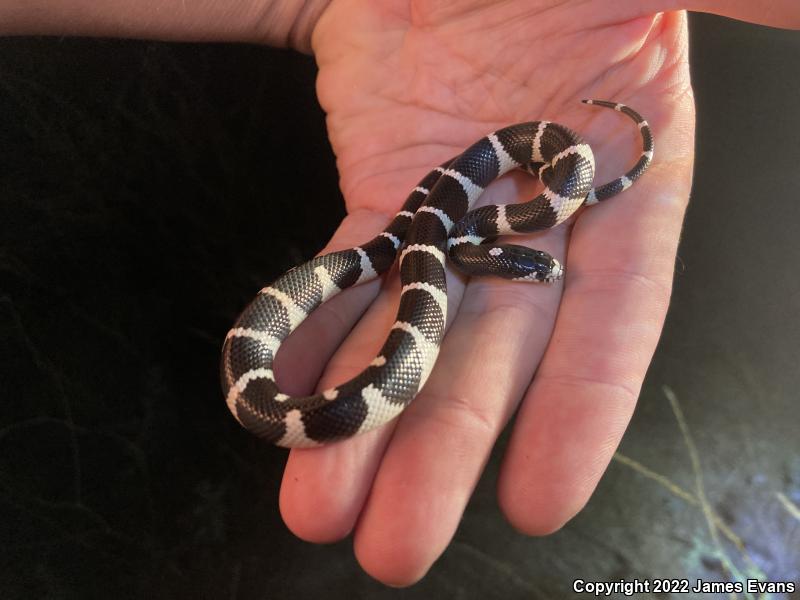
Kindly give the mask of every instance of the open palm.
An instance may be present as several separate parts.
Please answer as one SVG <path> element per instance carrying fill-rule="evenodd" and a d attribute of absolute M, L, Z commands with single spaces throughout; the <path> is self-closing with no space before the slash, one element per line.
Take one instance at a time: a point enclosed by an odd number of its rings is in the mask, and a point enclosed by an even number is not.
<path fill-rule="evenodd" d="M 599 184 L 624 172 L 638 157 L 641 145 L 635 125 L 620 115 L 579 104 L 583 97 L 606 98 L 632 105 L 651 122 L 656 140 L 656 160 L 647 175 L 624 195 L 584 211 L 566 225 L 522 241 L 566 260 L 567 276 L 563 285 L 539 286 L 492 279 L 466 280 L 451 271 L 448 275 L 449 327 L 436 367 L 425 388 L 398 420 L 377 431 L 326 447 L 291 451 L 282 486 L 281 509 L 288 526 L 303 539 L 332 542 L 355 530 L 355 550 L 362 567 L 388 584 L 406 585 L 421 577 L 448 544 L 496 439 L 514 410 L 520 406 L 499 478 L 499 503 L 514 527 L 536 535 L 557 529 L 583 507 L 608 463 L 626 427 L 663 324 L 670 293 L 675 251 L 690 185 L 693 141 L 693 105 L 687 65 L 685 14 L 642 15 L 640 4 L 542 0 L 414 2 L 395 0 L 334 0 L 317 24 L 312 40 L 319 67 L 318 87 L 349 213 L 326 251 L 361 244 L 382 229 L 421 176 L 490 131 L 512 123 L 540 119 L 560 122 L 580 132 L 595 149 Z M 361 286 L 331 301 L 299 329 L 278 358 L 277 374 L 280 385 L 291 393 L 305 392 L 334 347 L 318 388 L 339 384 L 362 370 L 380 349 L 395 315 L 400 295 L 396 272 L 383 281 Z M 520 174 L 495 182 L 479 201 L 504 203 L 530 198 L 536 183 Z"/>
<path fill-rule="evenodd" d="M 376 578 L 393 585 L 410 584 L 422 576 L 447 545 L 499 433 L 515 409 L 519 408 L 498 481 L 498 500 L 510 523 L 527 534 L 554 532 L 582 508 L 595 487 L 627 425 L 663 324 L 669 298 L 676 247 L 689 192 L 693 154 L 694 112 L 688 66 L 686 14 L 655 12 L 689 7 L 754 22 L 800 29 L 797 0 L 614 0 L 234 0 L 187 3 L 183 0 L 119 0 L 104 2 L 40 0 L 36 2 L 0 2 L 0 34 L 39 33 L 253 41 L 313 49 L 319 66 L 318 92 L 338 162 L 348 215 L 325 251 L 353 247 L 380 231 L 421 176 L 491 130 L 516 122 L 543 119 L 560 122 L 583 134 L 596 151 L 599 184 L 622 173 L 639 154 L 638 132 L 626 118 L 577 103 L 583 97 L 613 99 L 633 106 L 650 121 L 656 140 L 656 159 L 647 174 L 623 195 L 580 213 L 567 224 L 533 239 L 517 238 L 566 259 L 567 280 L 547 287 L 496 280 L 471 280 L 449 273 L 449 328 L 436 366 L 424 389 L 398 420 L 380 429 L 327 447 L 291 451 L 281 490 L 281 510 L 287 524 L 298 536 L 311 541 L 334 541 L 355 530 L 355 552 L 363 567 Z M 276 358 L 276 376 L 283 390 L 297 395 L 345 381 L 365 367 L 383 343 L 399 302 L 398 277 L 391 272 L 382 285 L 377 281 L 352 288 L 322 306 L 286 342 Z M 509 176 L 491 185 L 479 201 L 504 203 L 530 198 L 535 189 L 529 177 Z"/>

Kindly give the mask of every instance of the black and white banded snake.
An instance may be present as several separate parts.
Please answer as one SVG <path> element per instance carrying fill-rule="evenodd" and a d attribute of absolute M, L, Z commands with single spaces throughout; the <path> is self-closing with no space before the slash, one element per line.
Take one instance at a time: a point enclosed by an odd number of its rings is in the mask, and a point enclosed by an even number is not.
<path fill-rule="evenodd" d="M 447 309 L 445 255 L 465 275 L 493 275 L 520 281 L 550 282 L 564 277 L 564 267 L 549 254 L 517 245 L 485 243 L 500 235 L 524 233 L 550 228 L 564 221 L 582 205 L 592 205 L 625 190 L 646 171 L 653 157 L 653 139 L 649 125 L 638 113 L 623 104 L 585 99 L 585 103 L 612 108 L 629 116 L 638 125 L 643 143 L 641 157 L 625 175 L 593 189 L 595 165 L 592 150 L 576 133 L 559 124 L 543 121 L 516 124 L 493 132 L 425 176 L 384 231 L 364 245 L 319 256 L 291 270 L 260 292 L 241 314 L 223 342 L 221 365 L 222 387 L 229 409 L 242 425 L 256 435 L 285 448 L 314 446 L 371 430 L 398 416 L 423 386 L 436 361 L 445 328 Z M 402 289 L 398 315 L 378 356 L 361 373 L 347 382 L 311 396 L 289 396 L 279 391 L 271 368 L 280 345 L 312 311 L 341 290 L 378 277 L 392 266 L 398 253 Z M 484 206 L 470 211 L 471 206 L 489 183 L 516 167 L 538 176 L 545 188 L 534 200 L 517 204 Z"/>

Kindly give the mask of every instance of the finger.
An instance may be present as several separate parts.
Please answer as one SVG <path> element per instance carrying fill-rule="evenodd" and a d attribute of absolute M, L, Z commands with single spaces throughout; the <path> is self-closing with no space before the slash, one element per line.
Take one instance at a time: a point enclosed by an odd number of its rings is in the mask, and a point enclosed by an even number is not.
<path fill-rule="evenodd" d="M 279 501 L 282 517 L 289 528 L 300 538 L 316 542 L 331 542 L 347 535 L 357 514 L 358 499 L 363 492 L 358 472 L 361 467 L 369 471 L 369 465 L 353 464 L 349 457 L 369 457 L 378 460 L 380 455 L 373 453 L 374 447 L 380 445 L 380 433 L 372 432 L 353 439 L 349 450 L 343 451 L 339 444 L 291 452 L 284 472 Z M 337 384 L 348 378 L 345 372 L 332 374 L 328 363 L 334 365 L 349 353 L 347 336 L 354 327 L 361 332 L 366 327 L 377 327 L 376 331 L 383 331 L 376 322 L 386 310 L 378 297 L 381 285 L 380 279 L 348 289 L 324 303 L 305 320 L 285 341 L 275 359 L 275 375 L 279 388 L 286 393 L 301 395 L 328 387 L 332 377 Z M 389 219 L 385 214 L 359 209 L 346 216 L 338 230 L 321 254 L 357 246 L 383 229 Z M 360 335 L 359 351 L 368 352 L 369 346 Z M 354 364 L 359 362 L 359 356 L 351 356 L 348 361 Z M 380 308 L 364 312 L 377 301 Z M 362 316 L 366 321 L 356 326 Z"/>
<path fill-rule="evenodd" d="M 375 578 L 393 585 L 408 585 L 421 578 L 451 540 L 471 494 L 499 433 L 531 379 L 536 365 L 549 337 L 560 293 L 559 286 L 540 286 L 508 281 L 471 280 L 445 339 L 435 368 L 427 384 L 401 418 L 383 458 L 355 534 L 355 553 L 363 568 Z M 557 255 L 564 254 L 565 231 L 558 229 L 536 237 L 536 246 Z"/>
<path fill-rule="evenodd" d="M 285 469 L 280 498 L 281 513 L 285 522 L 293 533 L 305 540 L 322 543 L 335 541 L 347 535 L 353 528 L 364 504 L 386 445 L 391 437 L 395 423 L 391 422 L 383 427 L 352 438 L 318 448 L 292 449 Z M 317 388 L 322 389 L 344 382 L 361 372 L 379 352 L 396 317 L 400 299 L 400 281 L 397 272 L 393 271 L 379 294 L 355 327 L 330 360 Z M 448 289 L 448 306 L 457 306 L 464 286 L 457 277 L 451 277 Z"/>
<path fill-rule="evenodd" d="M 685 149 L 692 148 L 693 108 L 689 93 L 669 104 L 661 115 L 649 114 L 659 144 L 656 159 L 648 174 L 622 196 L 586 210 L 577 221 L 571 236 L 565 288 L 553 335 L 534 382 L 523 401 L 501 469 L 498 485 L 499 503 L 512 525 L 529 534 L 544 534 L 559 528 L 585 504 L 612 456 L 627 425 L 663 325 L 669 298 L 676 248 L 689 191 L 691 160 Z M 609 154 L 601 147 L 599 159 Z M 638 100 L 637 105 L 647 105 L 647 100 Z"/>
<path fill-rule="evenodd" d="M 393 428 L 391 424 L 355 437 L 316 448 L 293 449 L 286 464 L 280 495 L 280 506 L 282 517 L 288 528 L 301 539 L 318 543 L 329 543 L 345 537 L 352 530 L 370 487 L 373 476 Z M 341 383 L 360 373 L 377 354 L 392 323 L 397 306 L 399 291 L 393 276 L 387 290 L 382 290 L 348 337 L 331 358 L 317 388 L 322 389 Z"/>

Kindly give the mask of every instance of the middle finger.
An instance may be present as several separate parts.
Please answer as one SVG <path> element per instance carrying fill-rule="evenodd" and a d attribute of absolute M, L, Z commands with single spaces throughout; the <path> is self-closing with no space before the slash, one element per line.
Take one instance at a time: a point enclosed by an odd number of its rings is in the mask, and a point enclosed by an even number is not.
<path fill-rule="evenodd" d="M 423 390 L 400 419 L 382 460 L 356 530 L 355 550 L 362 567 L 373 576 L 388 583 L 406 585 L 420 579 L 449 543 L 497 437 L 529 384 L 549 339 L 561 291 L 561 284 L 541 286 L 493 279 L 470 281 L 430 379 Z M 566 248 L 564 227 L 537 236 L 535 246 L 561 258 Z"/>

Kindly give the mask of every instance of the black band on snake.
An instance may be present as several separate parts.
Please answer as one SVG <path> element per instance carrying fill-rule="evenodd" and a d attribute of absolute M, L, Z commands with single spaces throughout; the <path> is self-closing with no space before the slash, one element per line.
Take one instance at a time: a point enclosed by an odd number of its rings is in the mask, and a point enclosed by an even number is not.
<path fill-rule="evenodd" d="M 616 109 L 633 119 L 642 134 L 643 152 L 634 167 L 624 175 L 600 187 L 592 188 L 595 166 L 592 150 L 576 133 L 556 123 L 537 121 L 508 126 L 483 138 L 455 158 L 426 175 L 385 230 L 362 246 L 319 256 L 288 272 L 261 291 L 238 318 L 223 344 L 221 364 L 222 387 L 230 410 L 242 425 L 256 435 L 283 447 L 306 447 L 346 438 L 382 425 L 400 414 L 424 385 L 435 364 L 444 333 L 447 309 L 445 257 L 468 276 L 493 275 L 520 281 L 551 282 L 564 276 L 564 267 L 549 254 L 517 245 L 484 243 L 487 238 L 546 229 L 565 221 L 580 205 L 592 205 L 627 189 L 648 167 L 653 157 L 653 138 L 647 122 L 631 108 L 614 102 L 583 100 L 587 103 Z M 363 372 L 345 383 L 311 396 L 295 397 L 280 393 L 273 376 L 273 360 L 281 344 L 317 306 L 348 287 L 376 278 L 390 268 L 399 253 L 402 292 L 398 315 L 379 354 Z M 492 181 L 516 167 L 538 176 L 545 186 L 543 192 L 527 203 L 486 206 L 470 211 L 475 200 Z"/>

